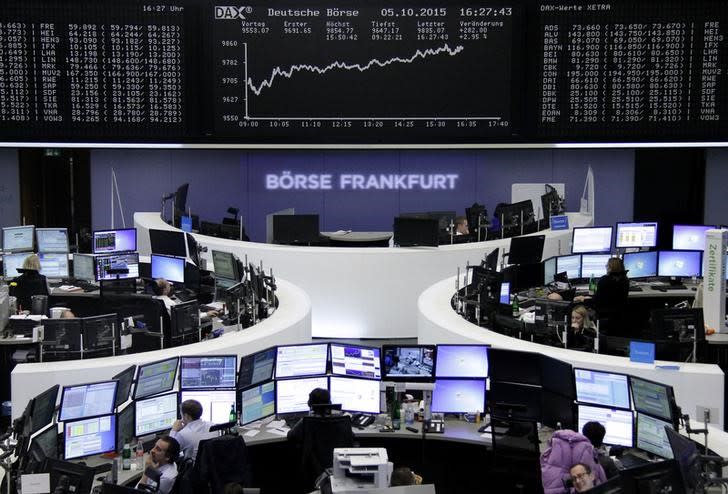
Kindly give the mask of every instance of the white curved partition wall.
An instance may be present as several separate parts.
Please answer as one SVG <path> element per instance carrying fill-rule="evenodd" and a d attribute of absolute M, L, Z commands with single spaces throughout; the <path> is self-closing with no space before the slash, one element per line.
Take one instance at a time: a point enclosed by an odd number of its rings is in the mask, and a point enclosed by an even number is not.
<path fill-rule="evenodd" d="M 228 332 L 218 338 L 197 343 L 149 352 L 92 359 L 43 363 L 21 364 L 15 367 L 11 375 L 11 396 L 13 417 L 20 416 L 29 400 L 54 384 L 69 385 L 106 380 L 132 365 L 152 362 L 175 356 L 210 355 L 232 355 L 244 356 L 272 346 L 279 345 L 306 343 L 311 341 L 311 308 L 310 299 L 304 291 L 289 282 L 278 279 L 276 294 L 280 303 L 279 308 L 268 318 L 244 330 Z"/>
<path fill-rule="evenodd" d="M 275 276 L 280 276 L 299 286 L 310 296 L 313 309 L 312 320 L 312 336 L 317 337 L 360 338 L 404 338 L 417 336 L 417 298 L 421 292 L 437 281 L 456 274 L 458 267 L 464 268 L 468 262 L 476 265 L 493 249 L 501 247 L 501 254 L 509 249 L 510 239 L 435 247 L 407 248 L 307 247 L 278 245 L 236 241 L 194 234 L 197 241 L 209 249 L 203 256 L 211 269 L 211 249 L 231 251 L 243 260 L 246 255 L 255 265 L 262 261 L 266 270 L 272 268 Z M 138 231 L 138 249 L 141 255 L 150 253 L 148 229 L 173 229 L 156 213 L 134 213 L 134 224 Z M 545 230 L 537 234 L 545 234 L 544 258 L 570 252 L 571 230 L 557 231 Z M 569 212 L 569 226 L 591 226 L 592 216 Z"/>
<path fill-rule="evenodd" d="M 455 277 L 440 281 L 423 292 L 418 301 L 418 344 L 487 344 L 493 347 L 541 353 L 568 362 L 577 367 L 606 371 L 625 373 L 668 384 L 674 387 L 677 401 L 682 410 L 693 418 L 702 420 L 702 413 L 697 413 L 697 406 L 718 410 L 719 413 L 712 415 L 712 422 L 723 427 L 724 393 L 724 375 L 719 366 L 711 364 L 699 364 L 658 361 L 654 365 L 631 362 L 628 358 L 597 354 L 547 346 L 506 336 L 468 322 L 455 312 L 451 305 L 451 299 L 454 294 Z"/>

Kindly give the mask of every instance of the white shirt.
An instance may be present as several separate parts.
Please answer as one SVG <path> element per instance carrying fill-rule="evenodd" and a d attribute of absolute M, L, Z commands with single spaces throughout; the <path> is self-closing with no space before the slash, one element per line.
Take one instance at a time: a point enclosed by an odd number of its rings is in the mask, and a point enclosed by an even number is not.
<path fill-rule="evenodd" d="M 172 430 L 169 435 L 174 438 L 179 442 L 181 450 L 186 458 L 191 458 L 194 462 L 197 455 L 198 445 L 201 440 L 209 439 L 217 436 L 217 433 L 210 433 L 209 429 L 212 424 L 202 420 L 198 419 L 187 424 L 179 431 Z"/>
<path fill-rule="evenodd" d="M 158 492 L 162 494 L 169 494 L 174 486 L 178 473 L 176 463 L 169 463 L 159 467 L 158 471 L 160 475 L 159 484 L 157 484 L 154 480 L 147 477 L 146 485 L 158 488 Z"/>

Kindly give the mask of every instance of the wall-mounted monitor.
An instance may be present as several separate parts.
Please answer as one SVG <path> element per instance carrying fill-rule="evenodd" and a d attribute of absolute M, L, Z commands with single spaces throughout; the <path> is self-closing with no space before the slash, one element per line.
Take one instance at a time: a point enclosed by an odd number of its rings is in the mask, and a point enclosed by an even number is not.
<path fill-rule="evenodd" d="M 343 410 L 352 412 L 376 414 L 380 413 L 380 382 L 375 380 L 330 376 L 329 388 L 332 404 L 341 404 Z"/>
<path fill-rule="evenodd" d="M 138 253 L 121 253 L 106 255 L 100 255 L 95 257 L 95 271 L 96 281 L 120 279 L 134 279 L 139 278 L 139 258 Z"/>
<path fill-rule="evenodd" d="M 674 250 L 670 251 L 659 251 L 658 256 L 658 276 L 663 277 L 685 277 L 700 276 L 702 269 L 702 251 L 681 251 Z"/>
<path fill-rule="evenodd" d="M 436 354 L 434 345 L 420 345 L 404 346 L 386 345 L 382 347 L 383 379 L 390 380 L 405 381 L 431 381 L 434 379 Z"/>
<path fill-rule="evenodd" d="M 32 251 L 34 246 L 34 225 L 27 225 L 25 226 L 3 227 L 3 251 L 6 252 Z"/>
<path fill-rule="evenodd" d="M 618 222 L 616 228 L 616 233 L 615 244 L 617 248 L 650 248 L 657 246 L 657 230 L 658 226 L 657 222 Z"/>
<path fill-rule="evenodd" d="M 164 255 L 152 254 L 151 257 L 151 277 L 155 279 L 163 278 L 170 282 L 174 283 L 183 284 L 185 280 L 184 274 L 185 272 L 185 257 L 173 257 Z"/>
<path fill-rule="evenodd" d="M 487 345 L 437 345 L 436 358 L 437 363 L 436 378 L 486 378 L 488 375 L 488 351 L 489 349 Z"/>
<path fill-rule="evenodd" d="M 180 357 L 180 389 L 199 389 L 236 388 L 237 355 L 222 355 L 220 356 L 184 356 Z"/>
<path fill-rule="evenodd" d="M 64 424 L 64 460 L 68 460 L 110 452 L 116 450 L 116 418 L 114 414 L 75 421 L 69 421 Z"/>
<path fill-rule="evenodd" d="M 135 437 L 143 436 L 171 429 L 172 425 L 178 416 L 178 392 L 169 393 L 143 399 L 139 399 L 134 402 L 135 408 Z"/>
<path fill-rule="evenodd" d="M 69 253 L 69 248 L 68 233 L 67 228 L 37 228 L 35 231 L 37 243 L 37 249 L 39 253 Z"/>
<path fill-rule="evenodd" d="M 616 408 L 630 409 L 630 396 L 627 375 L 593 370 L 575 368 L 574 371 L 576 386 L 576 398 L 578 402 L 593 404 Z"/>
<path fill-rule="evenodd" d="M 303 413 L 309 411 L 308 401 L 310 392 L 316 388 L 328 389 L 328 377 L 323 376 L 317 377 L 286 379 L 276 379 L 276 413 L 279 414 Z"/>
<path fill-rule="evenodd" d="M 240 391 L 241 400 L 240 413 L 240 424 L 244 425 L 276 414 L 276 392 L 275 381 L 269 380 Z"/>
<path fill-rule="evenodd" d="M 631 410 L 622 410 L 604 407 L 585 405 L 577 405 L 578 431 L 581 431 L 586 423 L 594 421 L 600 423 L 606 428 L 606 432 L 603 442 L 609 445 L 615 445 L 629 447 L 634 447 L 634 441 L 633 432 L 634 428 L 633 413 Z"/>
<path fill-rule="evenodd" d="M 276 360 L 276 379 L 288 377 L 299 377 L 325 374 L 327 369 L 328 347 L 328 343 L 313 344 L 278 346 Z"/>
<path fill-rule="evenodd" d="M 705 234 L 707 230 L 716 229 L 716 225 L 673 225 L 672 250 L 704 250 L 705 246 Z"/>
<path fill-rule="evenodd" d="M 202 419 L 213 424 L 221 424 L 230 422 L 230 413 L 237 414 L 236 399 L 236 389 L 230 389 L 228 390 L 182 390 L 180 393 L 180 403 L 190 399 L 198 401 L 202 406 L 203 412 Z"/>
<path fill-rule="evenodd" d="M 148 396 L 165 392 L 173 389 L 179 360 L 177 356 L 168 359 L 141 365 L 139 367 L 137 382 L 135 389 L 134 398 L 139 399 Z"/>
<path fill-rule="evenodd" d="M 67 386 L 63 387 L 58 421 L 65 421 L 111 414 L 114 410 L 118 381 L 105 381 L 100 382 Z"/>
<path fill-rule="evenodd" d="M 647 278 L 657 276 L 658 260 L 658 251 L 651 251 L 647 252 L 624 253 L 623 257 L 624 268 L 628 271 L 627 276 L 631 279 Z"/>
<path fill-rule="evenodd" d="M 432 411 L 440 413 L 472 413 L 478 411 L 485 411 L 486 393 L 485 379 L 436 379 L 432 397 Z"/>
<path fill-rule="evenodd" d="M 93 239 L 92 248 L 94 254 L 107 254 L 131 251 L 137 251 L 137 232 L 135 228 L 127 229 L 93 231 Z"/>
<path fill-rule="evenodd" d="M 369 347 L 336 343 L 330 343 L 331 363 L 331 368 L 332 374 L 338 375 L 364 378 L 371 379 L 381 379 L 381 362 L 380 349 L 376 347 Z"/>
<path fill-rule="evenodd" d="M 242 356 L 238 376 L 238 388 L 245 388 L 272 379 L 275 366 L 275 362 L 277 351 L 277 347 L 272 347 L 250 355 Z"/>
<path fill-rule="evenodd" d="M 608 253 L 611 251 L 612 239 L 612 226 L 606 227 L 575 227 L 573 230 L 572 249 L 572 253 Z"/>

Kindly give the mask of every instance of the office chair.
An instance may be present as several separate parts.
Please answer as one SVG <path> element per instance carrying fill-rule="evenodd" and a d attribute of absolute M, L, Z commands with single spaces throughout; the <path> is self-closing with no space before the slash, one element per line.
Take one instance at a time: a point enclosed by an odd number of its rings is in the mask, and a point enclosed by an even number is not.
<path fill-rule="evenodd" d="M 48 316 L 48 295 L 32 295 L 31 298 L 31 315 L 43 315 Z"/>
<path fill-rule="evenodd" d="M 301 425 L 303 434 L 301 461 L 301 481 L 306 493 L 313 489 L 315 479 L 327 468 L 331 468 L 333 464 L 333 448 L 354 447 L 354 439 L 350 418 L 346 416 L 305 416 Z"/>
<path fill-rule="evenodd" d="M 506 488 L 510 493 L 514 488 L 516 492 L 537 492 L 541 486 L 539 441 L 536 420 L 510 418 L 491 415 L 491 423 L 497 423 L 499 427 L 504 427 L 508 430 L 503 434 L 497 432 L 496 427 L 491 427 L 493 451 L 493 472 L 499 481 L 498 486 Z"/>
<path fill-rule="evenodd" d="M 244 486 L 249 486 L 251 482 L 250 466 L 248 461 L 249 457 L 244 439 L 238 435 L 225 435 L 200 442 L 194 467 L 192 471 L 192 477 L 199 482 L 193 492 L 197 494 L 203 493 L 218 494 L 223 494 L 225 485 L 229 483 L 237 483 Z"/>

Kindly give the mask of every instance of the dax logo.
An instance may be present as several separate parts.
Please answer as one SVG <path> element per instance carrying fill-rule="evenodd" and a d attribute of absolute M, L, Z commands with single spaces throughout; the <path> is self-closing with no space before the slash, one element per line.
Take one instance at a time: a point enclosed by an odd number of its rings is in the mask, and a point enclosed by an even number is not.
<path fill-rule="evenodd" d="M 245 20 L 245 14 L 249 14 L 252 13 L 252 7 L 248 6 L 214 6 L 215 18 L 217 20 Z"/>

